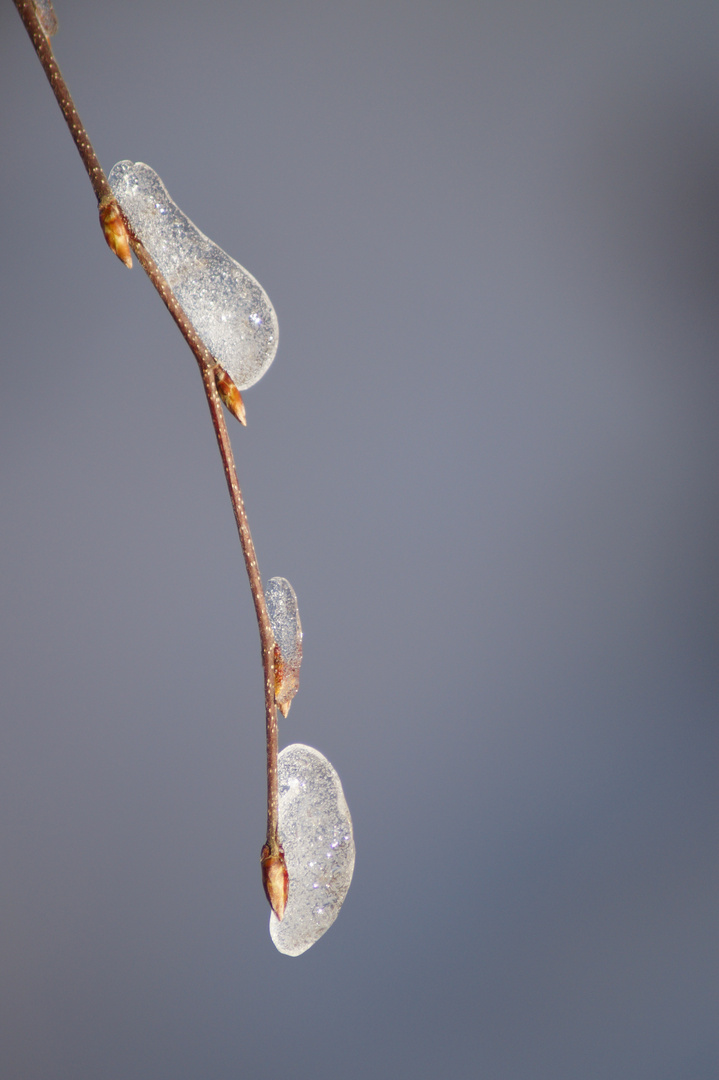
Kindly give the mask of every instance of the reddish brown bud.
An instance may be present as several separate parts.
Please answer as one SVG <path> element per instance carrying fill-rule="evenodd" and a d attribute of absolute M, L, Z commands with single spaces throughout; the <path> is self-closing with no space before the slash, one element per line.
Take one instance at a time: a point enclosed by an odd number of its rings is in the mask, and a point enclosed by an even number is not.
<path fill-rule="evenodd" d="M 227 408 L 243 426 L 246 426 L 246 414 L 243 400 L 240 392 L 228 374 L 218 365 L 215 369 L 215 379 L 219 395 Z"/>
<path fill-rule="evenodd" d="M 279 848 L 276 854 L 271 854 L 269 846 L 265 844 L 262 849 L 261 856 L 261 862 L 263 886 L 268 900 L 272 909 L 278 920 L 282 920 L 287 902 L 289 889 L 289 877 L 282 848 Z"/>
<path fill-rule="evenodd" d="M 114 197 L 108 195 L 100 204 L 99 210 L 100 222 L 107 242 L 112 251 L 118 256 L 128 268 L 132 268 L 132 260 L 128 233 L 118 205 Z"/>
<path fill-rule="evenodd" d="M 277 706 L 284 718 L 287 718 L 293 698 L 299 687 L 299 660 L 294 667 L 286 663 L 278 644 L 275 644 L 274 655 L 275 687 L 275 698 Z M 299 650 L 299 656 L 301 660 L 301 644 Z"/>

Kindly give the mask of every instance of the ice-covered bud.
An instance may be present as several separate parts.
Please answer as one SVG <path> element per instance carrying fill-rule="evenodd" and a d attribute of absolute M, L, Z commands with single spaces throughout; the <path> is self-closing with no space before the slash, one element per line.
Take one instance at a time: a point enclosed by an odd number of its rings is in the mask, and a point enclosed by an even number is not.
<path fill-rule="evenodd" d="M 275 700 L 284 717 L 287 717 L 292 701 L 299 688 L 299 674 L 302 657 L 302 631 L 296 595 L 289 581 L 282 577 L 273 577 L 267 583 L 265 590 L 266 603 L 275 641 Z"/>

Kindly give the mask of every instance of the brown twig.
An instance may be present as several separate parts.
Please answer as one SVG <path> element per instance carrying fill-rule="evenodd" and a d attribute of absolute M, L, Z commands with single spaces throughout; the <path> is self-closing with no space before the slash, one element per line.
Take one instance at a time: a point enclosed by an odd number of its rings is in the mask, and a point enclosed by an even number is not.
<path fill-rule="evenodd" d="M 263 877 L 270 901 L 280 918 L 286 898 L 286 874 L 278 830 L 278 787 L 277 772 L 278 734 L 275 698 L 274 659 L 275 644 L 253 543 L 238 481 L 232 448 L 216 384 L 217 363 L 197 334 L 150 254 L 129 226 L 114 196 L 55 59 L 48 39 L 42 29 L 31 0 L 14 0 L 77 147 L 101 208 L 117 207 L 126 227 L 130 245 L 194 354 L 199 366 L 223 465 L 255 608 L 261 645 L 265 687 L 267 766 L 267 827 L 266 844 L 263 850 Z M 275 902 L 267 888 L 265 863 L 268 859 L 281 866 L 285 882 L 284 897 Z"/>
<path fill-rule="evenodd" d="M 86 131 L 80 119 L 68 88 L 53 55 L 52 49 L 40 23 L 31 0 L 13 0 L 30 37 L 38 57 L 62 112 L 87 172 L 98 202 L 105 198 L 112 197 L 112 193 Z"/>
<path fill-rule="evenodd" d="M 233 453 L 213 372 L 204 368 L 201 373 L 223 464 L 255 607 L 260 636 L 265 684 L 266 735 L 267 751 L 267 845 L 271 856 L 277 856 L 280 850 L 278 831 L 278 784 L 277 775 L 278 731 L 275 698 L 275 680 L 274 661 L 275 641 L 268 613 L 253 542 L 237 477 Z"/>

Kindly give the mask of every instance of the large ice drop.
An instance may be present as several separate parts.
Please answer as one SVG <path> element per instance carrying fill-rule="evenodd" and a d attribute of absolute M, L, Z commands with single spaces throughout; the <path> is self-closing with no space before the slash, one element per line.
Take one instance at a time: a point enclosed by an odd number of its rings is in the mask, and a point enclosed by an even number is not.
<path fill-rule="evenodd" d="M 302 657 L 302 631 L 296 595 L 289 581 L 282 577 L 273 577 L 267 583 L 265 590 L 266 603 L 276 645 L 275 656 L 275 700 L 283 716 L 287 716 L 292 701 L 299 688 L 299 673 Z"/>
<path fill-rule="evenodd" d="M 294 743 L 282 750 L 278 759 L 279 783 L 279 831 L 289 874 L 289 898 L 281 923 L 272 912 L 270 919 L 270 935 L 278 951 L 295 957 L 306 951 L 329 929 L 339 913 L 351 882 L 355 860 L 355 851 L 351 818 L 338 775 L 329 761 L 313 747 Z"/>
<path fill-rule="evenodd" d="M 108 176 L 109 184 L 133 231 L 152 256 L 193 326 L 209 351 L 231 378 L 239 390 L 247 389 L 259 380 L 273 361 L 278 345 L 278 329 L 276 315 L 267 294 L 251 274 L 200 231 L 173 201 L 159 176 L 146 163 L 126 161 L 116 163 Z"/>

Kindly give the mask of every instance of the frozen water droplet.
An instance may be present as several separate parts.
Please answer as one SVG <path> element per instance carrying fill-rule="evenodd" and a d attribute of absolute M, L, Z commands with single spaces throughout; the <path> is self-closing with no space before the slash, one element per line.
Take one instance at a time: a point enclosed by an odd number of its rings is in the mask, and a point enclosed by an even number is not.
<path fill-rule="evenodd" d="M 339 913 L 351 882 L 355 859 L 355 851 L 351 819 L 339 777 L 330 762 L 314 748 L 294 743 L 282 750 L 278 759 L 279 787 L 279 831 L 289 875 L 289 897 L 282 922 L 270 914 L 270 935 L 278 951 L 295 957 L 306 951 L 329 929 Z"/>
<path fill-rule="evenodd" d="M 132 229 L 154 259 L 188 318 L 211 354 L 230 376 L 238 390 L 247 389 L 259 380 L 273 362 L 278 342 L 277 318 L 268 296 L 251 274 L 200 231 L 173 201 L 159 176 L 147 164 L 122 161 L 114 166 L 107 179 Z"/>
<path fill-rule="evenodd" d="M 46 36 L 49 38 L 55 35 L 58 29 L 58 21 L 53 7 L 52 0 L 33 0 L 33 4 L 36 14 Z"/>
<path fill-rule="evenodd" d="M 299 687 L 299 673 L 302 657 L 302 631 L 296 595 L 289 581 L 282 577 L 273 577 L 267 583 L 265 590 L 265 598 L 276 645 L 275 664 L 275 697 L 277 705 L 286 718 L 292 701 Z"/>

